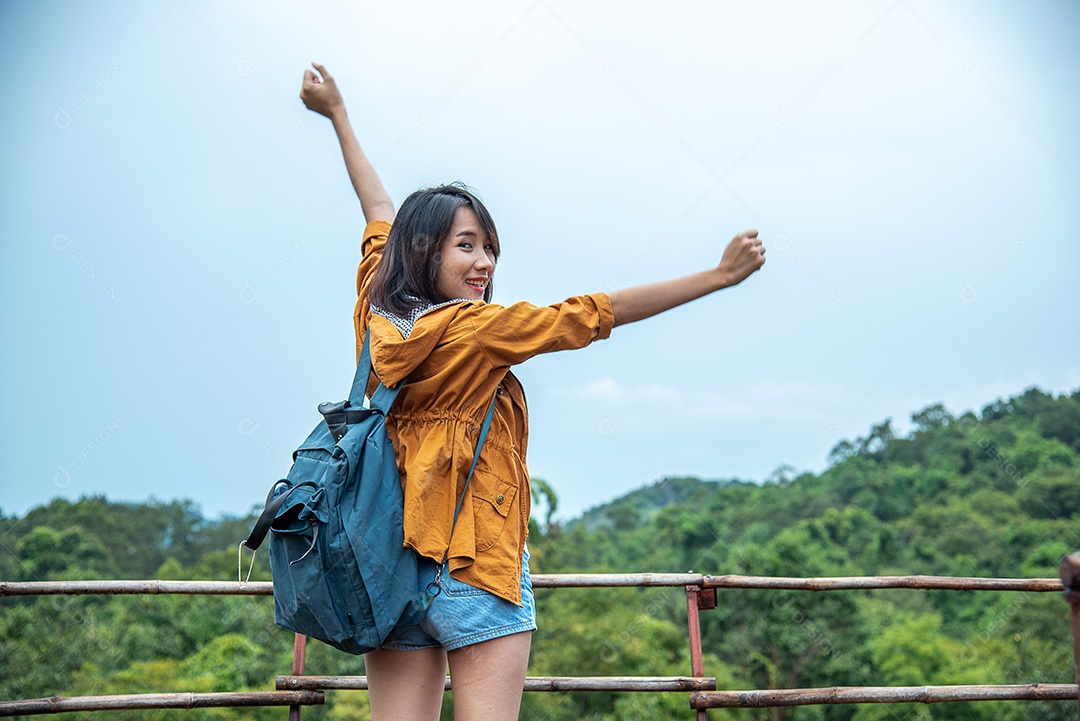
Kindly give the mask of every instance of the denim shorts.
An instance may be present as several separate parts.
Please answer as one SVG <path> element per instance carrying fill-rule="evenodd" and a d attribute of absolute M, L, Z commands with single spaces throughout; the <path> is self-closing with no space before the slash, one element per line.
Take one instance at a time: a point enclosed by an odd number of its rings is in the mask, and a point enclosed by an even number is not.
<path fill-rule="evenodd" d="M 516 633 L 536 630 L 534 597 L 528 565 L 529 553 L 526 546 L 523 556 L 521 585 L 522 607 L 486 591 L 453 579 L 444 567 L 439 583 L 441 591 L 432 601 L 426 615 L 419 625 L 400 633 L 395 631 L 382 648 L 397 650 L 411 650 L 440 647 L 451 650 Z M 427 558 L 420 558 L 419 588 L 423 589 L 435 579 L 439 564 Z"/>

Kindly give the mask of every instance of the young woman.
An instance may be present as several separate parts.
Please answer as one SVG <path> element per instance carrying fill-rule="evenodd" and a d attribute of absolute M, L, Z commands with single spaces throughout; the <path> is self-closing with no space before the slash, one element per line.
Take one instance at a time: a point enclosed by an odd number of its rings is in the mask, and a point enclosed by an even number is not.
<path fill-rule="evenodd" d="M 421 626 L 395 636 L 365 658 L 373 719 L 438 719 L 447 667 L 452 677 L 455 719 L 462 721 L 517 719 L 535 619 L 526 540 L 530 501 L 529 475 L 525 463 L 528 429 L 524 393 L 510 368 L 540 353 L 578 348 L 607 337 L 615 326 L 643 319 L 744 280 L 763 265 L 765 251 L 754 229 L 740 233 L 726 247 L 718 266 L 683 278 L 606 293 L 577 296 L 548 307 L 519 303 L 505 307 L 490 302 L 500 246 L 495 224 L 480 201 L 460 185 L 417 190 L 397 210 L 352 131 L 341 94 L 324 67 L 313 62 L 316 73 L 306 69 L 300 97 L 308 108 L 332 120 L 366 223 L 357 278 L 358 298 L 354 314 L 357 354 L 369 330 L 374 372 L 387 387 L 405 383 L 387 420 L 405 492 L 405 543 L 420 555 L 423 587 L 436 578 L 441 588 Z M 454 526 L 454 512 L 468 477 L 481 422 L 494 398 L 495 416 Z"/>

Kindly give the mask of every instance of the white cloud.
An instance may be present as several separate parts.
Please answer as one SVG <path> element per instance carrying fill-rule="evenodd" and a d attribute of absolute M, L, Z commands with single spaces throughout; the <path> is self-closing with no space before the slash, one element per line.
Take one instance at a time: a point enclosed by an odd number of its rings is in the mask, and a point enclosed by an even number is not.
<path fill-rule="evenodd" d="M 603 378 L 590 383 L 572 393 L 577 396 L 583 398 L 603 401 L 609 403 L 620 403 L 629 399 L 632 395 L 620 386 L 616 381 L 610 378 Z"/>

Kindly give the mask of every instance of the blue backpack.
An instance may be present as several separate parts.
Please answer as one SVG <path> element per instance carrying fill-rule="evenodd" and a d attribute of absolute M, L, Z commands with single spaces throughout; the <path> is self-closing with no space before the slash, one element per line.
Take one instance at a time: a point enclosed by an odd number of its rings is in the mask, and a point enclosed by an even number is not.
<path fill-rule="evenodd" d="M 370 330 L 365 339 L 348 400 L 337 403 L 323 403 L 318 407 L 323 419 L 293 454 L 294 462 L 286 478 L 274 483 L 264 509 L 249 537 L 239 545 L 256 550 L 268 532 L 276 624 L 311 637 L 349 653 L 362 654 L 379 648 L 395 628 L 419 624 L 440 587 L 434 583 L 419 591 L 417 553 L 404 547 L 403 493 L 394 452 L 385 428 L 385 418 L 403 383 L 390 390 L 380 383 L 365 408 L 365 391 L 371 371 Z M 494 398 L 482 425 L 468 478 L 454 515 L 455 524 L 494 413 Z"/>

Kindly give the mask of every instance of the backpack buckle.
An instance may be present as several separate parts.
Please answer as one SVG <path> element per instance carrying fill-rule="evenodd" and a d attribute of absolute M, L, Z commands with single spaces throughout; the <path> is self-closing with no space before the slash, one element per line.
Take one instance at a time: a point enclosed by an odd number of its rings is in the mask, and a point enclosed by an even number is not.
<path fill-rule="evenodd" d="M 319 412 L 323 415 L 328 428 L 336 441 L 340 441 L 347 432 L 347 417 L 346 410 L 349 406 L 349 401 L 345 400 L 337 403 L 323 402 L 318 407 Z"/>

